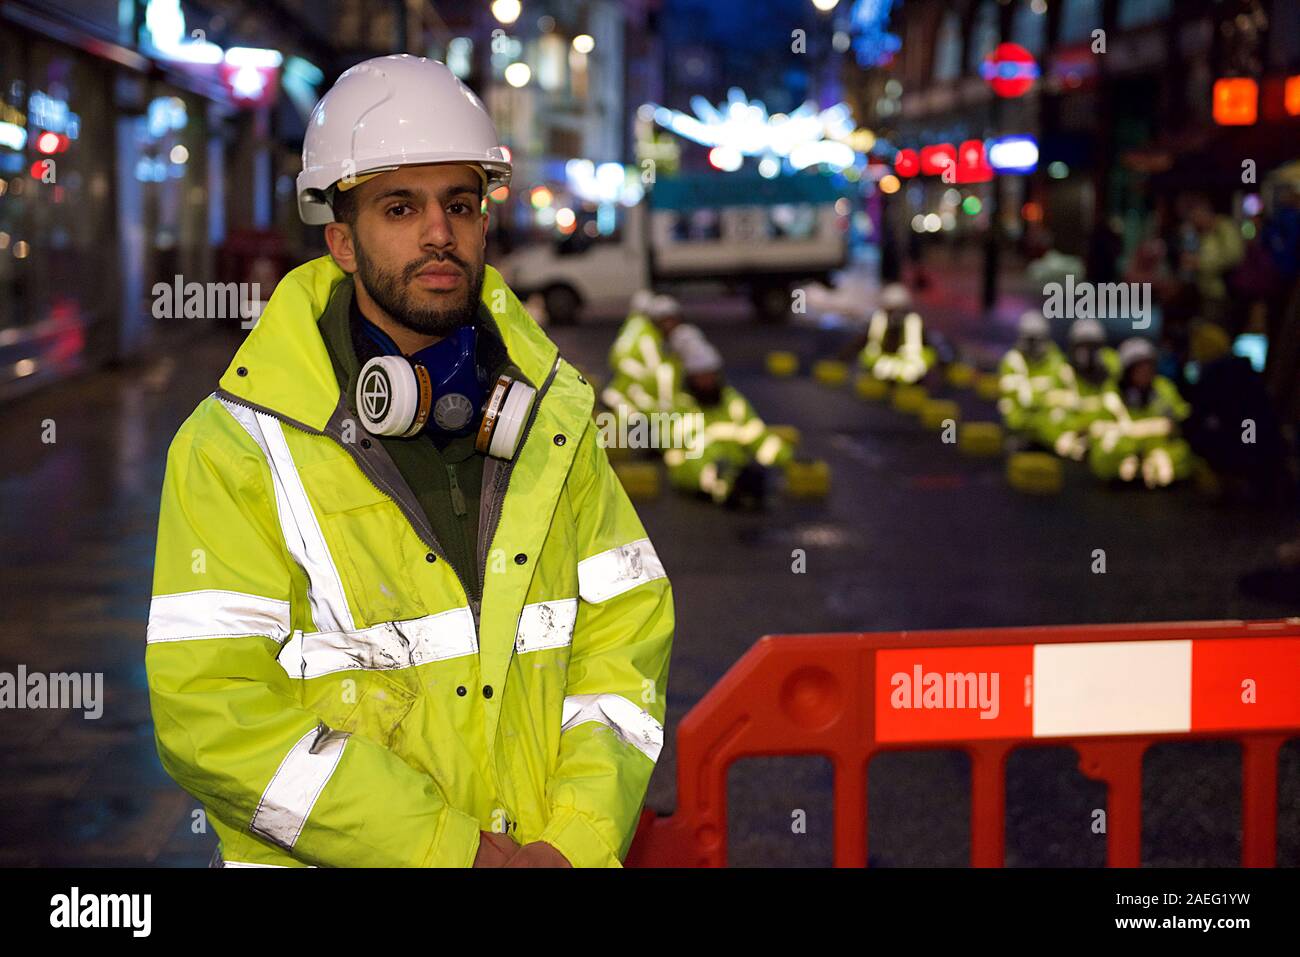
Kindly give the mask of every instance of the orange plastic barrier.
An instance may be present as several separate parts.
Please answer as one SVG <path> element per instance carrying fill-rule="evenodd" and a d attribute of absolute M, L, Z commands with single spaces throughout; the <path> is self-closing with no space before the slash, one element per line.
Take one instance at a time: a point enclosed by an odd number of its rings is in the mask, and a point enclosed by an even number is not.
<path fill-rule="evenodd" d="M 1234 739 L 1242 746 L 1242 865 L 1266 868 L 1275 864 L 1278 748 L 1300 731 L 1300 619 L 1270 621 L 1196 622 L 888 633 L 769 636 L 759 640 L 683 719 L 677 733 L 677 812 L 663 819 L 646 810 L 626 861 L 627 866 L 726 866 L 726 775 L 731 762 L 743 757 L 811 754 L 829 757 L 834 769 L 834 862 L 837 867 L 864 867 L 867 859 L 867 765 L 882 750 L 963 749 L 971 759 L 971 864 L 996 868 L 1004 865 L 1005 765 L 1010 752 L 1024 746 L 1069 744 L 1078 752 L 1081 772 L 1108 785 L 1107 856 L 1110 867 L 1140 864 L 1142 760 L 1151 744 L 1170 740 Z"/>

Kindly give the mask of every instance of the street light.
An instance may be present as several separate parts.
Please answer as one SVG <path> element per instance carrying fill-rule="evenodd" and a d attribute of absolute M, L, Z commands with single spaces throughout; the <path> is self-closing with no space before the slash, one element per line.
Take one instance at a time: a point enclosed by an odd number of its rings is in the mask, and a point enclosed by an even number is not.
<path fill-rule="evenodd" d="M 837 5 L 840 0 L 812 0 L 814 7 L 819 11 L 824 13 L 833 10 Z"/>
<path fill-rule="evenodd" d="M 521 88 L 528 84 L 531 77 L 531 70 L 527 64 L 520 62 L 515 62 L 507 66 L 504 72 L 504 76 L 508 84 L 516 88 Z"/>
<path fill-rule="evenodd" d="M 573 38 L 572 45 L 575 51 L 582 54 L 588 54 L 594 49 L 595 43 L 594 38 L 586 34 L 581 34 Z"/>
<path fill-rule="evenodd" d="M 507 25 L 513 24 L 521 14 L 521 3 L 517 0 L 494 0 L 491 6 L 491 12 L 500 23 Z"/>

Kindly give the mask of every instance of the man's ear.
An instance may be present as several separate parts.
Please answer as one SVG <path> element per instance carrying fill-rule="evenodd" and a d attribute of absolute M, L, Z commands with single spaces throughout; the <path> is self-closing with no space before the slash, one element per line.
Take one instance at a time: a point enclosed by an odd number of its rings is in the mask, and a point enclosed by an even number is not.
<path fill-rule="evenodd" d="M 330 254 L 337 264 L 345 273 L 354 274 L 357 270 L 355 246 L 352 227 L 344 223 L 332 222 L 325 226 L 324 237 Z"/>

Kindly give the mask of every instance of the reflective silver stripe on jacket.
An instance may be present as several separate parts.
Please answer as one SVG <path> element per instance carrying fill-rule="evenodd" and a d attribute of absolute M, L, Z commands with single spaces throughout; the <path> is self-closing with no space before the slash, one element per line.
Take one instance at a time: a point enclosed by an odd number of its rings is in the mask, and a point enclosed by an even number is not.
<path fill-rule="evenodd" d="M 578 568 L 580 598 L 591 603 L 599 603 L 619 595 L 637 586 L 665 576 L 665 572 L 649 539 L 644 538 L 597 554 L 579 562 Z"/>
<path fill-rule="evenodd" d="M 148 644 L 175 641 L 264 635 L 282 644 L 290 632 L 290 603 L 286 600 L 279 600 L 235 591 L 211 589 L 155 596 L 151 600 L 146 640 Z"/>
<path fill-rule="evenodd" d="M 415 619 L 382 623 L 366 628 L 350 631 L 295 633 L 281 650 L 278 659 L 285 671 L 293 678 L 312 678 L 348 670 L 394 670 L 476 653 L 478 649 L 472 614 L 469 608 L 463 607 Z"/>
<path fill-rule="evenodd" d="M 350 735 L 346 732 L 334 731 L 322 723 L 298 740 L 286 755 L 264 792 L 250 823 L 251 829 L 287 850 L 292 850 L 321 792 L 335 771 Z"/>
<path fill-rule="evenodd" d="M 353 618 L 347 602 L 340 576 L 331 556 L 319 523 L 288 448 L 280 421 L 274 417 L 218 397 L 223 405 L 257 443 L 265 456 L 272 474 L 277 511 L 285 543 L 294 560 L 304 569 L 309 580 L 308 594 L 314 623 L 320 632 L 355 631 Z"/>
<path fill-rule="evenodd" d="M 571 644 L 577 615 L 578 603 L 577 598 L 529 604 L 522 609 L 516 636 L 515 649 L 517 653 L 525 653 L 562 647 Z"/>
<path fill-rule="evenodd" d="M 663 742 L 663 727 L 653 716 L 623 696 L 612 693 L 568 696 L 564 699 L 562 715 L 562 733 L 587 722 L 596 721 L 609 727 L 625 742 L 635 747 L 653 761 L 657 761 Z"/>

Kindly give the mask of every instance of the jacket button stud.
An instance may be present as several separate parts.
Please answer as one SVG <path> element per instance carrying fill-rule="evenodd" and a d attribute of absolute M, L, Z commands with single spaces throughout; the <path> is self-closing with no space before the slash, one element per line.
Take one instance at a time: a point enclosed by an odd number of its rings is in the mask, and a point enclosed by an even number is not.
<path fill-rule="evenodd" d="M 566 436 L 562 434 L 556 434 L 553 439 L 554 444 L 557 446 L 563 446 L 566 442 Z"/>
<path fill-rule="evenodd" d="M 580 383 L 586 385 L 587 381 L 583 375 L 579 374 L 577 377 Z"/>
<path fill-rule="evenodd" d="M 436 562 L 437 558 L 434 552 L 430 552 L 426 554 L 426 561 L 431 564 Z"/>
<path fill-rule="evenodd" d="M 247 371 L 246 367 L 240 367 L 236 368 L 237 375 L 242 377 L 247 376 Z"/>
<path fill-rule="evenodd" d="M 483 695 L 485 699 L 490 699 L 493 695 L 493 688 L 489 685 L 485 685 L 483 688 Z"/>
<path fill-rule="evenodd" d="M 362 438 L 360 445 L 365 449 L 370 449 L 372 444 L 368 438 Z"/>
<path fill-rule="evenodd" d="M 457 687 L 456 692 L 457 695 L 463 697 L 467 694 L 467 689 L 462 685 Z"/>
<path fill-rule="evenodd" d="M 514 556 L 514 560 L 516 564 L 521 565 L 525 564 L 527 561 L 527 555 L 523 553 L 519 553 Z"/>

